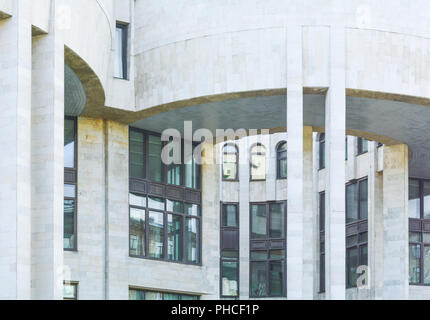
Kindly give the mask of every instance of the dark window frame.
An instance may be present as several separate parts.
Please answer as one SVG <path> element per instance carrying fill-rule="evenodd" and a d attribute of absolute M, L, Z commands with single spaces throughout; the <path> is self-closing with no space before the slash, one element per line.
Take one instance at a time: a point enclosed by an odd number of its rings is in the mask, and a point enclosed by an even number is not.
<path fill-rule="evenodd" d="M 64 201 L 66 200 L 74 200 L 74 235 L 73 248 L 65 248 L 63 243 L 63 250 L 66 251 L 74 252 L 78 251 L 78 211 L 77 213 L 78 205 L 78 159 L 78 118 L 71 116 L 65 116 L 64 120 L 73 120 L 74 122 L 74 168 L 64 167 L 64 185 L 75 185 L 75 197 L 64 197 Z M 64 202 L 63 203 L 63 216 L 64 214 Z M 63 229 L 64 231 L 64 224 Z"/>
<path fill-rule="evenodd" d="M 122 22 L 118 22 L 117 20 L 116 25 L 116 29 L 120 29 L 122 30 L 122 34 L 123 36 L 121 40 L 122 52 L 122 67 L 123 75 L 122 77 L 114 76 L 115 79 L 129 80 L 128 76 L 128 42 L 129 24 Z M 115 40 L 118 41 L 118 39 Z"/>
<path fill-rule="evenodd" d="M 223 159 L 222 164 L 222 181 L 233 182 L 238 182 L 239 180 L 239 150 L 238 146 L 234 143 L 225 143 L 222 149 L 222 155 Z M 231 179 L 224 178 L 224 156 L 227 155 L 235 155 L 236 157 L 236 163 L 235 161 L 236 167 L 236 174 L 235 178 Z M 225 149 L 229 146 L 234 147 L 236 151 L 234 152 L 236 153 L 226 152 Z"/>
<path fill-rule="evenodd" d="M 277 178 L 278 180 L 287 179 L 288 175 L 288 168 L 287 171 L 287 175 L 284 177 L 281 176 L 280 168 L 280 164 L 282 160 L 287 160 L 289 155 L 281 156 L 281 154 L 286 151 L 280 151 L 280 148 L 285 145 L 287 149 L 288 147 L 287 141 L 284 140 L 279 142 L 278 143 L 276 147 L 276 152 L 277 170 Z"/>
<path fill-rule="evenodd" d="M 267 177 L 267 163 L 266 154 L 267 150 L 265 146 L 261 143 L 255 143 L 250 147 L 249 152 L 250 156 L 249 161 L 249 177 L 250 181 L 266 181 Z M 263 156 L 264 154 L 265 168 L 265 174 L 264 179 L 259 179 L 253 178 L 252 171 L 252 164 L 253 166 L 252 160 L 252 156 L 254 155 L 258 155 Z M 264 148 L 264 152 L 255 152 L 252 150 L 256 147 L 260 147 Z"/>
<path fill-rule="evenodd" d="M 368 145 L 368 144 L 370 141 L 366 139 L 361 137 L 357 137 L 357 141 L 356 156 L 358 156 L 367 153 L 369 148 Z M 363 144 L 365 140 L 367 143 L 367 149 L 365 150 L 364 151 Z"/>
<path fill-rule="evenodd" d="M 249 298 L 260 298 L 283 297 L 287 297 L 287 264 L 286 260 L 287 250 L 287 201 L 269 201 L 267 202 L 250 202 L 249 207 L 249 244 L 250 242 L 249 251 Z M 266 262 L 266 296 L 257 296 L 252 294 L 252 275 L 251 270 L 253 262 Z M 252 238 L 253 223 L 252 220 L 252 205 L 265 205 L 266 209 L 266 238 Z M 276 238 L 270 237 L 270 230 L 271 214 L 270 205 L 274 204 L 281 204 L 284 211 L 284 238 Z M 270 295 L 270 263 L 274 261 L 281 261 L 284 263 L 283 274 L 283 286 L 281 295 Z M 270 257 L 270 251 L 284 250 L 284 258 L 272 259 Z M 262 251 L 266 252 L 266 259 L 252 259 L 252 251 Z M 265 249 L 253 249 L 253 243 L 262 243 L 262 241 L 266 243 Z M 272 243 L 275 242 L 283 241 L 282 247 L 278 248 L 272 248 Z"/>
<path fill-rule="evenodd" d="M 128 247 L 129 257 L 135 258 L 144 259 L 189 265 L 202 266 L 202 209 L 200 204 L 188 203 L 183 201 L 154 196 L 136 192 L 129 192 L 141 197 L 145 197 L 146 201 L 146 207 L 143 207 L 129 204 L 129 232 Z M 163 247 L 162 258 L 150 257 L 148 253 L 149 243 L 149 211 L 154 212 L 158 212 L 163 214 Z M 131 254 L 130 238 L 131 234 L 131 228 L 130 224 L 131 218 L 131 208 L 145 211 L 145 232 L 144 237 L 145 249 L 143 255 L 139 255 Z M 181 248 L 182 255 L 181 260 L 174 260 L 168 259 L 168 252 L 167 248 L 168 240 L 168 215 L 181 216 L 182 234 Z M 186 256 L 187 243 L 186 240 L 186 221 L 191 218 L 192 219 L 197 219 L 199 226 L 198 233 L 199 231 L 199 253 L 198 251 L 199 258 L 197 262 L 187 261 Z M 186 214 L 185 211 L 181 213 L 170 211 L 167 210 L 167 200 L 181 202 L 183 205 L 188 204 L 198 205 L 199 209 L 199 214 L 195 216 Z M 159 209 L 149 208 L 148 204 L 149 202 L 148 197 L 161 198 L 164 200 L 164 210 Z"/>
<path fill-rule="evenodd" d="M 240 244 L 238 242 L 237 258 L 231 258 L 223 257 L 220 251 L 220 298 L 240 299 Z M 221 202 L 220 205 L 220 250 L 222 250 L 222 230 L 228 230 L 237 231 L 238 237 L 240 243 L 240 204 L 237 202 Z M 237 262 L 237 283 L 238 287 L 236 296 L 223 295 L 222 280 L 222 262 Z M 237 225 L 236 227 L 224 226 L 223 219 L 223 211 L 224 205 L 232 205 L 236 206 L 236 213 Z"/>
<path fill-rule="evenodd" d="M 319 144 L 319 170 L 325 169 L 326 161 L 326 152 L 325 148 L 326 144 L 325 137 L 325 133 L 320 133 L 318 138 Z"/>
<path fill-rule="evenodd" d="M 319 280 L 319 293 L 325 292 L 325 236 L 325 191 L 319 192 L 319 233 L 320 237 L 319 244 L 320 245 L 319 252 L 320 256 L 319 273 L 320 273 Z"/>
<path fill-rule="evenodd" d="M 79 299 L 79 282 L 77 281 L 63 281 L 63 286 L 68 285 L 73 286 L 75 289 L 75 297 L 73 298 L 67 298 L 63 296 L 63 300 L 75 301 Z"/>
<path fill-rule="evenodd" d="M 424 234 L 430 234 L 429 232 L 425 230 L 424 226 L 430 224 L 430 219 L 424 219 L 424 182 L 430 183 L 430 179 L 419 178 L 413 177 L 408 178 L 408 186 L 411 180 L 419 181 L 419 188 L 420 218 L 412 218 L 408 217 L 409 228 L 408 249 L 412 245 L 420 245 L 420 257 L 419 261 L 420 273 L 420 282 L 409 282 L 410 285 L 419 286 L 430 286 L 430 283 L 424 283 L 424 253 L 425 247 L 430 247 L 430 242 L 424 242 Z M 410 236 L 411 233 L 415 233 L 420 234 L 420 242 L 411 241 Z M 417 224 L 420 228 L 416 228 Z M 409 272 L 409 266 L 407 271 Z M 408 277 L 409 279 L 409 273 Z"/>

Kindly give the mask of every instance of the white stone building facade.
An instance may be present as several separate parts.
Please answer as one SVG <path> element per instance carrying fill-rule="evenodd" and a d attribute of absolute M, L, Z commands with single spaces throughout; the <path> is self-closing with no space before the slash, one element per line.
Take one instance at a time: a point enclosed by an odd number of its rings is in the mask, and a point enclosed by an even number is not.
<path fill-rule="evenodd" d="M 430 299 L 430 219 L 427 186 L 430 175 L 430 76 L 430 22 L 428 1 L 372 0 L 265 0 L 229 1 L 189 0 L 0 0 L 0 299 L 154 299 Z M 205 139 L 204 160 L 218 159 L 217 164 L 199 164 L 183 156 L 179 165 L 164 165 L 159 160 L 163 144 L 159 136 L 165 129 L 175 129 L 184 136 L 183 146 L 192 133 L 185 122 L 205 136 L 224 140 L 220 130 L 244 128 L 250 136 L 228 142 L 237 147 L 237 158 L 224 154 L 224 143 L 219 143 L 213 154 L 208 147 L 213 140 Z M 223 221 L 225 205 L 236 214 Z M 366 274 L 365 286 L 357 285 L 356 277 Z M 266 135 L 252 135 L 252 129 L 267 130 Z M 278 150 L 284 140 L 287 148 Z M 202 136 L 193 136 L 200 143 Z"/>

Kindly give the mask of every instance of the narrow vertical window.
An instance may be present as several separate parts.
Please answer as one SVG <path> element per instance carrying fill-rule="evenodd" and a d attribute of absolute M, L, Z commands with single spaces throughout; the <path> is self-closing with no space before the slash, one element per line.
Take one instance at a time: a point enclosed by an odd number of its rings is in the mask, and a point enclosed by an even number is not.
<path fill-rule="evenodd" d="M 180 163 L 172 163 L 168 165 L 167 166 L 167 183 L 170 184 L 179 186 L 182 185 L 182 164 Z M 170 143 L 172 147 L 169 152 L 169 157 L 173 157 L 173 153 L 175 148 L 178 150 L 183 150 L 181 141 L 173 140 L 168 143 Z M 182 163 L 182 158 L 181 161 Z"/>
<path fill-rule="evenodd" d="M 116 43 L 115 54 L 114 77 L 122 79 L 127 79 L 128 75 L 127 76 L 128 63 L 127 58 L 128 52 L 127 54 L 128 40 L 127 42 L 128 34 L 128 26 L 124 24 L 117 23 L 116 28 Z"/>
<path fill-rule="evenodd" d="M 277 155 L 277 178 L 279 179 L 283 179 L 287 178 L 287 144 L 284 140 L 284 142 L 279 143 L 276 151 Z"/>
<path fill-rule="evenodd" d="M 77 119 L 74 117 L 66 117 L 64 121 L 64 197 L 63 212 L 64 216 L 63 235 L 63 248 L 66 250 L 77 250 L 77 156 L 76 158 L 77 150 Z"/>
<path fill-rule="evenodd" d="M 321 192 L 319 195 L 319 215 L 320 245 L 320 283 L 319 281 L 320 287 L 320 292 L 325 292 L 325 192 Z"/>
<path fill-rule="evenodd" d="M 63 299 L 66 300 L 78 300 L 78 283 L 76 282 L 64 282 L 63 287 Z"/>
<path fill-rule="evenodd" d="M 368 152 L 368 140 L 367 140 L 363 138 L 359 137 L 358 139 L 357 137 L 357 155 Z"/>
<path fill-rule="evenodd" d="M 220 263 L 221 275 L 220 277 L 221 281 L 220 285 L 221 287 L 221 297 L 226 297 L 237 298 L 239 295 L 239 218 L 238 203 L 223 203 L 221 206 L 221 255 L 220 253 L 221 259 Z"/>
<path fill-rule="evenodd" d="M 325 167 L 325 135 L 326 134 L 322 133 L 319 136 L 319 169 L 324 169 Z"/>
<path fill-rule="evenodd" d="M 163 182 L 163 165 L 161 157 L 162 147 L 163 146 L 160 137 L 152 135 L 148 135 L 149 142 L 149 179 L 156 182 Z"/>
<path fill-rule="evenodd" d="M 223 148 L 223 165 L 222 169 L 223 175 L 223 180 L 238 180 L 238 150 L 236 145 L 232 144 L 226 144 Z"/>
<path fill-rule="evenodd" d="M 251 180 L 265 180 L 266 178 L 266 157 L 265 148 L 262 144 L 257 144 L 251 147 L 251 155 L 250 172 Z"/>
<path fill-rule="evenodd" d="M 145 136 L 143 132 L 132 130 L 128 133 L 130 134 L 129 140 L 130 140 L 129 152 L 130 156 L 129 163 L 130 161 L 130 176 L 136 178 L 144 179 L 146 175 L 145 174 L 145 156 L 146 152 L 145 147 Z"/>
<path fill-rule="evenodd" d="M 129 289 L 129 300 L 199 300 L 200 296 L 169 292 L 161 292 L 130 288 Z"/>

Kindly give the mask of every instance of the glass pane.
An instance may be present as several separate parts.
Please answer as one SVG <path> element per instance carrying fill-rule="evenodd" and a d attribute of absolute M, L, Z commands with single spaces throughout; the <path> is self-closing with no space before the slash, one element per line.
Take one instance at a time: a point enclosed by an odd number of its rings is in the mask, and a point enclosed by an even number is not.
<path fill-rule="evenodd" d="M 278 153 L 283 154 L 285 156 L 286 156 L 287 148 L 287 144 L 288 143 L 284 142 L 280 144 L 279 143 L 278 150 L 277 148 Z"/>
<path fill-rule="evenodd" d="M 267 260 L 268 256 L 267 256 L 268 254 L 266 250 L 262 250 L 264 251 L 251 251 L 251 260 Z"/>
<path fill-rule="evenodd" d="M 365 266 L 369 265 L 368 264 L 368 249 L 367 245 L 360 247 L 360 265 Z"/>
<path fill-rule="evenodd" d="M 64 249 L 74 249 L 75 231 L 75 201 L 73 200 L 64 200 L 64 237 L 63 241 Z"/>
<path fill-rule="evenodd" d="M 423 241 L 424 243 L 429 244 L 430 242 L 430 233 L 424 233 L 422 234 L 423 238 Z"/>
<path fill-rule="evenodd" d="M 221 281 L 222 289 L 222 295 L 225 296 L 237 296 L 238 294 L 238 262 L 228 261 L 222 261 L 221 270 L 222 277 Z"/>
<path fill-rule="evenodd" d="M 164 293 L 163 296 L 163 300 L 180 300 L 181 296 L 178 294 L 168 293 Z"/>
<path fill-rule="evenodd" d="M 137 195 L 137 194 L 130 193 L 129 196 L 129 204 L 134 206 L 145 207 L 146 207 L 146 196 Z"/>
<path fill-rule="evenodd" d="M 199 246 L 200 242 L 199 220 L 194 218 L 186 218 L 186 239 L 185 237 L 186 245 L 186 261 L 191 262 L 198 263 L 200 258 L 199 255 L 200 255 L 199 250 L 200 250 Z"/>
<path fill-rule="evenodd" d="M 409 197 L 408 206 L 409 218 L 413 218 L 418 219 L 420 218 L 420 197 L 419 184 L 419 180 L 411 179 L 409 179 Z"/>
<path fill-rule="evenodd" d="M 185 295 L 181 295 L 181 300 L 199 300 L 198 297 L 199 296 Z"/>
<path fill-rule="evenodd" d="M 273 261 L 269 263 L 269 275 L 270 285 L 269 283 L 270 293 L 268 293 L 272 296 L 282 296 L 283 294 L 284 272 L 284 262 L 282 261 Z"/>
<path fill-rule="evenodd" d="M 129 130 L 130 138 L 129 154 L 130 158 L 130 176 L 132 177 L 144 179 L 145 177 L 145 138 L 144 133 L 133 130 Z"/>
<path fill-rule="evenodd" d="M 73 198 L 77 197 L 76 196 L 76 185 L 65 184 L 64 187 L 64 197 Z"/>
<path fill-rule="evenodd" d="M 166 201 L 166 210 L 171 212 L 182 213 L 184 212 L 184 207 L 183 203 L 179 201 L 167 200 Z"/>
<path fill-rule="evenodd" d="M 326 255 L 322 254 L 320 256 L 320 292 L 324 292 L 325 290 L 325 256 Z"/>
<path fill-rule="evenodd" d="M 367 242 L 368 240 L 368 233 L 366 232 L 362 233 L 360 233 L 359 236 L 359 241 L 360 243 Z"/>
<path fill-rule="evenodd" d="M 356 184 L 351 184 L 346 186 L 346 223 L 352 222 L 357 220 L 358 218 L 358 198 L 357 200 L 358 193 L 357 188 L 357 184 L 355 183 Z"/>
<path fill-rule="evenodd" d="M 354 236 L 350 236 L 346 237 L 346 246 L 350 246 L 358 244 L 357 243 L 357 235 L 352 235 Z"/>
<path fill-rule="evenodd" d="M 421 233 L 413 232 L 409 232 L 409 242 L 421 242 Z"/>
<path fill-rule="evenodd" d="M 250 276 L 251 280 L 250 289 L 250 295 L 253 296 L 267 296 L 267 263 L 265 262 L 251 262 L 250 265 L 251 265 L 250 270 L 251 274 Z"/>
<path fill-rule="evenodd" d="M 270 253 L 269 258 L 272 259 L 284 259 L 285 255 L 285 250 L 271 250 Z"/>
<path fill-rule="evenodd" d="M 237 214 L 237 205 L 227 204 L 223 206 L 223 214 L 222 219 L 223 227 L 238 227 Z"/>
<path fill-rule="evenodd" d="M 114 76 L 118 78 L 124 78 L 123 61 L 123 40 L 124 32 L 123 28 L 117 27 L 116 28 L 115 51 L 114 72 Z"/>
<path fill-rule="evenodd" d="M 145 294 L 145 300 L 162 300 L 162 293 L 158 292 L 156 292 L 146 291 Z"/>
<path fill-rule="evenodd" d="M 368 180 L 364 180 L 359 182 L 359 186 L 360 194 L 359 193 L 360 201 L 360 214 L 359 218 L 362 219 L 367 219 L 368 215 Z"/>
<path fill-rule="evenodd" d="M 347 286 L 350 287 L 355 287 L 357 283 L 357 280 L 358 276 L 356 272 L 358 265 L 358 252 L 357 248 L 350 248 L 352 249 L 347 249 L 346 253 L 347 263 Z"/>
<path fill-rule="evenodd" d="M 73 119 L 65 119 L 64 122 L 64 167 L 67 168 L 75 168 L 75 120 Z"/>
<path fill-rule="evenodd" d="M 273 238 L 284 238 L 284 214 L 283 205 L 281 204 L 270 204 L 270 237 Z"/>
<path fill-rule="evenodd" d="M 287 178 L 287 159 L 282 159 L 280 160 L 279 161 L 279 178 Z"/>
<path fill-rule="evenodd" d="M 151 211 L 149 213 L 149 234 L 148 232 L 149 240 L 149 249 L 148 256 L 154 258 L 163 258 L 163 252 L 164 230 L 164 217 L 163 213 Z"/>
<path fill-rule="evenodd" d="M 167 249 L 168 259 L 174 261 L 178 261 L 182 260 L 182 217 L 174 215 L 168 214 L 168 247 Z"/>
<path fill-rule="evenodd" d="M 162 210 L 166 209 L 165 208 L 164 203 L 164 199 L 160 198 L 150 197 L 148 197 L 148 208 Z"/>
<path fill-rule="evenodd" d="M 319 225 L 320 227 L 320 231 L 324 231 L 325 229 L 325 193 L 321 193 L 319 196 L 319 205 L 320 221 Z"/>
<path fill-rule="evenodd" d="M 416 244 L 410 244 L 409 247 L 409 283 L 419 283 L 420 281 L 420 272 L 421 272 L 420 268 L 421 246 L 422 245 Z"/>
<path fill-rule="evenodd" d="M 177 185 L 181 185 L 181 166 L 180 164 L 176 164 L 174 165 L 169 165 L 167 171 L 167 182 L 168 184 Z"/>
<path fill-rule="evenodd" d="M 162 142 L 160 137 L 149 135 L 149 179 L 153 181 L 160 182 L 163 180 L 162 169 L 163 168 L 162 163 L 161 155 L 162 149 Z"/>
<path fill-rule="evenodd" d="M 266 238 L 267 234 L 267 226 L 266 205 L 251 205 L 251 224 L 252 228 L 251 233 L 251 239 L 262 238 Z"/>
<path fill-rule="evenodd" d="M 430 182 L 426 181 L 424 181 L 423 186 L 423 190 L 424 206 L 423 211 L 424 209 L 423 216 L 424 214 L 423 218 L 426 219 L 430 219 Z"/>
<path fill-rule="evenodd" d="M 75 284 L 64 284 L 63 287 L 63 298 L 67 300 L 76 300 L 77 298 L 77 285 Z"/>
<path fill-rule="evenodd" d="M 237 259 L 239 256 L 239 252 L 235 250 L 222 250 L 221 253 L 221 257 L 224 258 L 233 259 Z"/>
<path fill-rule="evenodd" d="M 325 142 L 320 142 L 319 149 L 319 168 L 321 169 L 325 168 Z"/>
<path fill-rule="evenodd" d="M 254 180 L 264 180 L 266 177 L 266 170 L 265 155 L 252 154 L 251 157 L 251 179 Z"/>
<path fill-rule="evenodd" d="M 191 156 L 187 156 L 187 160 L 186 158 L 184 162 L 185 164 L 185 186 L 189 188 L 194 188 L 196 189 L 200 187 L 199 174 L 199 167 L 195 161 L 201 158 L 199 156 L 195 157 L 194 155 Z M 195 148 L 194 146 L 193 151 L 193 153 Z"/>
<path fill-rule="evenodd" d="M 145 292 L 143 290 L 139 290 L 131 289 L 129 291 L 129 300 L 145 300 Z"/>
<path fill-rule="evenodd" d="M 430 284 L 430 246 L 425 246 L 424 249 L 424 271 L 424 283 L 426 284 Z"/>
<path fill-rule="evenodd" d="M 130 245 L 129 243 L 130 249 L 130 255 L 136 255 L 141 256 L 145 255 L 145 210 L 133 208 L 130 208 Z"/>
<path fill-rule="evenodd" d="M 237 158 L 236 154 L 224 154 L 223 157 L 223 179 L 228 180 L 233 180 L 237 178 Z"/>
<path fill-rule="evenodd" d="M 184 210 L 185 214 L 192 216 L 200 216 L 200 206 L 196 204 L 184 203 Z"/>

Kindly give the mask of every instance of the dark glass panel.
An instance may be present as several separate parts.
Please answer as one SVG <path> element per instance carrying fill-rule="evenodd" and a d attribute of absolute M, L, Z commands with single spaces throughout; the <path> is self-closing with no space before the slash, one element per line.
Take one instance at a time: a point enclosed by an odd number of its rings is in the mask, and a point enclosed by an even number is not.
<path fill-rule="evenodd" d="M 64 245 L 64 249 L 74 249 L 75 243 L 75 200 L 64 200 L 64 238 L 63 243 Z"/>
<path fill-rule="evenodd" d="M 130 226 L 129 224 L 130 232 L 130 254 L 133 255 L 141 256 L 145 255 L 145 210 L 133 208 L 130 208 Z"/>
<path fill-rule="evenodd" d="M 130 176 L 136 178 L 141 178 L 141 179 L 145 178 L 145 137 L 143 133 L 135 130 L 130 130 L 130 149 L 129 153 L 130 159 Z"/>
<path fill-rule="evenodd" d="M 360 192 L 359 196 L 360 200 L 360 219 L 367 219 L 368 215 L 368 180 L 364 180 L 359 182 L 359 188 Z"/>
<path fill-rule="evenodd" d="M 166 200 L 166 210 L 171 212 L 180 213 L 184 213 L 184 204 L 181 202 L 180 201 Z"/>
<path fill-rule="evenodd" d="M 421 249 L 421 245 L 417 244 L 410 244 L 409 247 L 409 282 L 412 283 L 417 284 L 415 283 L 420 283 L 421 271 L 420 267 Z"/>
<path fill-rule="evenodd" d="M 148 256 L 152 258 L 162 258 L 163 256 L 164 245 L 163 241 L 164 237 L 164 214 L 159 212 L 150 211 L 148 217 L 149 221 L 149 233 L 148 231 L 149 239 Z"/>
<path fill-rule="evenodd" d="M 358 250 L 355 246 L 354 248 L 347 249 L 346 253 L 347 263 L 347 285 L 348 287 L 352 287 L 356 286 L 358 276 L 356 272 L 358 265 Z"/>
<path fill-rule="evenodd" d="M 75 119 L 67 119 L 67 117 L 64 121 L 64 167 L 67 168 L 75 168 L 75 144 L 76 146 L 75 140 L 76 136 Z"/>
<path fill-rule="evenodd" d="M 163 182 L 163 168 L 161 156 L 162 148 L 162 142 L 160 137 L 150 135 L 148 136 L 149 142 L 149 179 L 156 182 Z"/>
<path fill-rule="evenodd" d="M 346 186 L 346 223 L 352 222 L 357 220 L 358 218 L 358 200 L 357 198 L 358 194 L 357 189 L 358 185 L 354 183 Z"/>
<path fill-rule="evenodd" d="M 264 251 L 251 251 L 251 260 L 267 260 L 268 256 L 268 254 L 266 250 L 262 250 Z"/>
<path fill-rule="evenodd" d="M 199 246 L 200 244 L 200 229 L 199 220 L 195 218 L 186 218 L 186 227 L 185 231 L 186 236 L 185 240 L 186 244 L 186 260 L 189 262 L 198 263 L 200 258 Z"/>
<path fill-rule="evenodd" d="M 409 179 L 409 195 L 408 208 L 409 218 L 413 218 L 418 219 L 420 218 L 420 195 L 419 180 L 413 179 Z"/>
<path fill-rule="evenodd" d="M 281 204 L 270 204 L 270 237 L 273 238 L 284 238 L 285 231 L 284 214 L 283 205 Z"/>
<path fill-rule="evenodd" d="M 238 216 L 237 207 L 236 205 L 228 204 L 224 204 L 223 207 L 222 226 L 225 227 L 238 227 Z"/>
<path fill-rule="evenodd" d="M 182 217 L 174 215 L 168 214 L 168 230 L 167 253 L 167 259 L 174 261 L 178 261 L 182 260 Z"/>
<path fill-rule="evenodd" d="M 423 218 L 426 219 L 430 219 L 430 182 L 428 181 L 424 181 L 423 184 Z"/>
<path fill-rule="evenodd" d="M 282 296 L 283 294 L 284 272 L 284 262 L 282 261 L 272 261 L 270 262 L 269 263 L 269 281 L 270 281 L 269 285 L 270 291 L 269 295 L 272 296 Z"/>
<path fill-rule="evenodd" d="M 251 223 L 252 227 L 251 234 L 251 239 L 266 238 L 267 234 L 267 220 L 266 205 L 259 205 L 253 204 L 255 205 L 251 205 Z"/>
<path fill-rule="evenodd" d="M 265 262 L 250 262 L 251 267 L 250 268 L 251 276 L 250 274 L 251 282 L 251 291 L 250 295 L 253 296 L 259 297 L 260 296 L 267 296 L 267 263 Z"/>
<path fill-rule="evenodd" d="M 234 261 L 221 261 L 221 268 L 222 280 L 221 278 L 222 294 L 224 296 L 238 296 L 238 262 Z"/>

